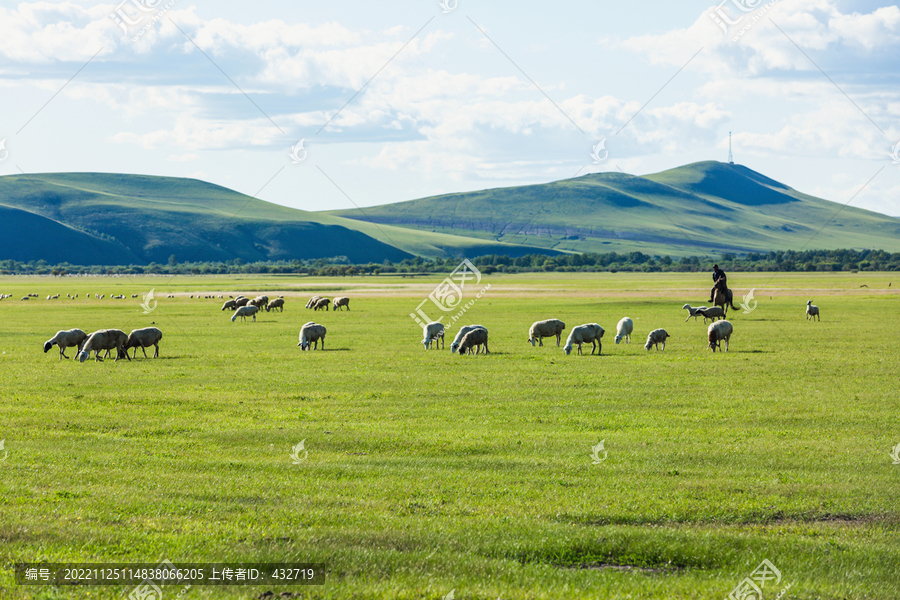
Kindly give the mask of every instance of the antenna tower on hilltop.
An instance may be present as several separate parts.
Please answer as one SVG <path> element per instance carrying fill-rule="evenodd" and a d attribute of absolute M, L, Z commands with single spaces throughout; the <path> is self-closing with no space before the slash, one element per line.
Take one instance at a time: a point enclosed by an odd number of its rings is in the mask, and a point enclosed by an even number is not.
<path fill-rule="evenodd" d="M 728 163 L 733 165 L 734 161 L 732 151 L 732 134 L 733 133 L 729 132 L 729 148 L 728 159 Z"/>

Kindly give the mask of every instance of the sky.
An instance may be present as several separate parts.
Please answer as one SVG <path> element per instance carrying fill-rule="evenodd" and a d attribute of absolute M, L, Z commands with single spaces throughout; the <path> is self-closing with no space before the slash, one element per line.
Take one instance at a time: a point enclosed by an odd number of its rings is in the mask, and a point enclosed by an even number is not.
<path fill-rule="evenodd" d="M 309 211 L 359 208 L 439 194 L 546 182 L 610 170 L 645 175 L 703 160 L 726 160 L 732 130 L 735 161 L 805 193 L 900 217 L 900 8 L 886 2 L 829 0 L 744 0 L 629 3 L 624 2 L 425 0 L 344 1 L 126 0 L 120 4 L 80 1 L 0 2 L 0 175 L 49 172 L 111 172 L 197 178 L 272 202 Z"/>

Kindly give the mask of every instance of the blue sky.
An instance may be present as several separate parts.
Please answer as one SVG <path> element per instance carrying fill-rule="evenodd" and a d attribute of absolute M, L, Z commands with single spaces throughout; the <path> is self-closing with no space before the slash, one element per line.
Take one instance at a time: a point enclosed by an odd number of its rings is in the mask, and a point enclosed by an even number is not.
<path fill-rule="evenodd" d="M 198 178 L 281 204 L 307 210 L 350 209 L 443 193 L 544 182 L 597 171 L 656 172 L 699 160 L 726 159 L 728 131 L 733 131 L 736 161 L 804 192 L 900 217 L 900 167 L 890 156 L 900 137 L 900 7 L 882 2 L 726 0 L 719 9 L 733 24 L 722 31 L 711 16 L 718 5 L 688 0 L 677 3 L 448 1 L 448 12 L 435 0 L 365 2 L 129 0 L 122 4 L 69 1 L 0 2 L 0 139 L 7 139 L 0 174 L 71 171 L 121 172 Z M 609 158 L 595 165 L 588 153 L 602 139 Z M 306 159 L 294 165 L 288 152 L 302 138 Z M 109 15 L 118 9 L 135 24 L 121 28 Z"/>

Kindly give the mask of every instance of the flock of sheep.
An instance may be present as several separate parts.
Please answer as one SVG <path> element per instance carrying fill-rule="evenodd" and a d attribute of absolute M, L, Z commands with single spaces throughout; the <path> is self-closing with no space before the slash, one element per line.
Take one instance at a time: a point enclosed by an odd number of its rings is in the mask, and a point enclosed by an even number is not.
<path fill-rule="evenodd" d="M 105 357 L 109 357 L 112 349 L 117 350 L 116 362 L 123 356 L 131 361 L 128 350 L 141 348 L 146 359 L 146 347 L 155 346 L 154 358 L 159 357 L 159 343 L 163 334 L 158 328 L 135 329 L 128 335 L 117 329 L 100 330 L 89 335 L 78 329 L 60 331 L 43 345 L 45 354 L 55 345 L 59 348 L 60 360 L 67 357 L 64 350 L 71 347 L 77 348 L 77 357 L 82 363 L 95 351 L 95 360 L 101 361 L 100 351 L 106 351 Z M 707 348 L 715 352 L 722 349 L 721 344 L 725 344 L 724 351 L 728 350 L 733 324 L 725 319 L 727 308 L 699 306 L 695 308 L 686 303 L 682 308 L 688 311 L 688 319 L 701 317 L 712 322 L 707 331 Z M 265 294 L 252 298 L 240 295 L 225 302 L 220 310 L 234 310 L 231 321 L 251 319 L 255 322 L 258 311 L 284 310 L 284 296 L 270 300 Z M 573 327 L 562 350 L 569 356 L 575 347 L 580 356 L 584 344 L 591 343 L 591 355 L 602 353 L 602 338 L 606 330 L 596 323 L 589 323 Z M 488 353 L 488 331 L 483 325 L 469 325 L 460 328 L 451 345 L 451 353 L 470 354 Z M 530 327 L 528 341 L 532 346 L 543 345 L 543 339 L 555 337 L 559 348 L 566 324 L 557 318 L 534 322 Z M 311 321 L 302 326 L 298 346 L 303 350 L 317 349 L 320 340 L 324 351 L 326 331 L 324 326 Z M 423 328 L 425 349 L 444 347 L 444 324 L 432 321 Z M 335 311 L 349 308 L 349 297 L 326 298 L 314 295 L 306 304 L 306 308 L 316 311 L 333 306 Z M 653 347 L 664 350 L 670 334 L 664 329 L 655 329 L 649 332 L 644 348 L 649 351 Z M 615 343 L 630 343 L 634 325 L 632 318 L 624 317 L 617 323 Z M 819 308 L 808 301 L 806 307 L 807 320 L 820 319 Z M 24 299 L 38 295 L 29 293 Z M 59 299 L 59 294 L 47 298 Z M 123 294 L 111 298 L 126 298 Z M 11 296 L 2 294 L 0 300 Z M 104 295 L 95 295 L 99 300 Z"/>
<path fill-rule="evenodd" d="M 115 360 L 117 361 L 124 356 L 130 361 L 128 350 L 134 348 L 134 357 L 136 358 L 137 347 L 141 349 L 147 359 L 146 347 L 155 346 L 154 359 L 159 357 L 159 343 L 162 337 L 162 332 L 158 329 L 153 327 L 134 330 L 129 334 L 117 329 L 107 329 L 97 331 L 89 335 L 78 329 L 58 331 L 54 337 L 44 343 L 43 349 L 45 354 L 54 346 L 58 346 L 59 352 L 59 359 L 69 358 L 65 353 L 66 348 L 77 347 L 77 359 L 81 362 L 85 362 L 90 356 L 91 352 L 95 352 L 95 361 L 102 361 L 101 351 L 106 351 L 104 358 L 110 356 L 111 350 L 115 349 L 117 353 Z"/>

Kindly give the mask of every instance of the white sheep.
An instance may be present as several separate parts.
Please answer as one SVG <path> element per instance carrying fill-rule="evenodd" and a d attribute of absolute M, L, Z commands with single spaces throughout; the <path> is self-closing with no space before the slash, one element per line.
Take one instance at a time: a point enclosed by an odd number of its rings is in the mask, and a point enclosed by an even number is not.
<path fill-rule="evenodd" d="M 431 343 L 435 341 L 435 347 L 437 350 L 437 340 L 440 340 L 442 349 L 444 346 L 444 325 L 439 322 L 433 322 L 426 325 L 423 329 L 424 338 L 422 341 L 426 350 L 430 348 Z"/>
<path fill-rule="evenodd" d="M 225 302 L 224 302 L 221 309 L 222 311 L 229 310 L 236 310 L 237 306 L 236 307 L 236 302 L 233 300 L 229 300 Z"/>
<path fill-rule="evenodd" d="M 158 358 L 159 354 L 159 343 L 162 337 L 162 333 L 159 329 L 150 327 L 131 331 L 124 346 L 126 353 L 130 348 L 134 348 L 134 358 L 136 358 L 137 349 L 139 346 L 147 359 L 145 347 L 154 346 L 155 350 L 153 358 Z"/>
<path fill-rule="evenodd" d="M 818 306 L 812 304 L 811 300 L 807 302 L 806 311 L 807 321 L 815 317 L 820 321 L 820 314 Z"/>
<path fill-rule="evenodd" d="M 323 309 L 327 311 L 330 303 L 330 299 L 322 297 L 315 302 L 312 307 L 314 311 L 319 311 L 317 310 Z"/>
<path fill-rule="evenodd" d="M 338 310 L 342 307 L 346 307 L 349 312 L 349 303 L 350 299 L 347 297 L 336 297 L 332 303 L 332 310 Z"/>
<path fill-rule="evenodd" d="M 602 343 L 601 339 L 605 332 L 603 328 L 595 323 L 576 326 L 571 330 L 564 348 L 566 355 L 570 354 L 574 345 L 577 344 L 578 348 L 578 354 L 582 354 L 582 344 L 590 342 L 592 345 L 591 355 L 595 351 L 593 350 L 598 349 L 598 357 L 602 351 Z"/>
<path fill-rule="evenodd" d="M 277 309 L 281 312 L 283 312 L 284 304 L 284 298 L 277 298 L 268 303 L 266 307 L 267 312 Z"/>
<path fill-rule="evenodd" d="M 309 350 L 312 343 L 312 349 L 317 349 L 318 341 L 321 340 L 324 351 L 325 340 L 325 336 L 327 332 L 326 328 L 313 322 L 308 322 L 301 327 L 298 346 L 303 350 Z"/>
<path fill-rule="evenodd" d="M 702 308 L 698 308 L 697 311 L 698 315 L 704 317 L 704 323 L 706 323 L 707 319 L 711 319 L 714 323 L 718 317 L 718 319 L 724 319 L 726 315 L 725 311 L 726 310 L 719 306 L 713 306 L 715 307 Z"/>
<path fill-rule="evenodd" d="M 243 320 L 241 321 L 246 321 L 246 317 L 251 316 L 254 323 L 256 319 L 256 314 L 259 309 L 255 306 L 242 306 L 237 309 L 230 320 L 234 323 L 239 316 Z"/>
<path fill-rule="evenodd" d="M 654 345 L 659 350 L 659 345 L 662 344 L 662 350 L 665 350 L 666 342 L 667 338 L 672 336 L 663 329 L 657 329 L 650 332 L 645 345 L 645 349 L 649 351 Z"/>
<path fill-rule="evenodd" d="M 628 317 L 624 317 L 617 323 L 617 334 L 615 338 L 615 343 L 619 344 L 623 339 L 630 344 L 631 335 L 633 331 L 633 323 L 632 319 Z"/>
<path fill-rule="evenodd" d="M 89 358 L 91 351 L 96 352 L 95 360 L 99 362 L 103 360 L 100 357 L 100 351 L 103 350 L 109 351 L 113 349 L 117 349 L 117 355 L 115 361 L 117 361 L 124 355 L 129 361 L 131 360 L 124 348 L 124 345 L 127 341 L 128 337 L 123 331 L 115 329 L 100 330 L 91 334 L 87 339 L 78 355 L 78 360 L 83 363 Z"/>
<path fill-rule="evenodd" d="M 308 301 L 306 305 L 307 310 L 308 309 L 312 308 L 315 304 L 321 297 L 322 296 L 312 296 Z"/>
<path fill-rule="evenodd" d="M 88 336 L 80 329 L 65 330 L 58 331 L 55 336 L 46 342 L 43 347 L 44 353 L 46 353 L 56 344 L 59 349 L 59 359 L 65 358 L 68 359 L 69 357 L 65 355 L 65 349 L 69 347 L 76 347 L 79 353 Z"/>
<path fill-rule="evenodd" d="M 460 354 L 473 354 L 473 347 L 476 355 L 480 352 L 482 346 L 485 353 L 490 353 L 488 347 L 488 332 L 484 327 L 471 330 L 462 337 L 457 352 Z"/>
<path fill-rule="evenodd" d="M 460 329 L 451 344 L 451 353 L 456 353 L 462 339 L 466 334 L 475 329 L 486 329 L 480 325 L 468 325 L 470 326 L 465 326 Z"/>
<path fill-rule="evenodd" d="M 561 334 L 565 327 L 565 323 L 557 319 L 550 319 L 539 321 L 532 324 L 529 331 L 529 337 L 528 341 L 534 347 L 536 342 L 543 347 L 542 339 L 545 337 L 556 337 L 557 341 L 557 346 L 559 346 L 561 341 Z"/>
<path fill-rule="evenodd" d="M 728 351 L 729 340 L 733 332 L 733 326 L 728 320 L 721 320 L 710 325 L 708 329 L 708 348 L 715 352 L 717 348 L 721 350 L 721 341 L 725 340 L 725 351 Z"/>
<path fill-rule="evenodd" d="M 699 311 L 708 309 L 704 306 L 696 307 L 692 307 L 687 303 L 681 308 L 688 310 L 689 314 L 686 319 L 686 323 L 691 317 L 695 318 L 695 322 L 698 317 L 703 316 Z"/>

